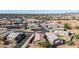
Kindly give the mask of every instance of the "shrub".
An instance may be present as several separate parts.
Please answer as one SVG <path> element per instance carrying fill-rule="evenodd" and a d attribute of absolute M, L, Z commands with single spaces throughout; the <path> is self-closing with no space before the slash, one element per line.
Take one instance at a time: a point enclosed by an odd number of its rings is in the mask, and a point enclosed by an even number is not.
<path fill-rule="evenodd" d="M 75 37 L 77 39 L 79 39 L 79 34 L 76 34 Z"/>
<path fill-rule="evenodd" d="M 71 46 L 75 45 L 75 43 L 70 41 L 65 41 L 65 44 L 67 44 Z"/>
<path fill-rule="evenodd" d="M 67 23 L 65 23 L 64 26 L 65 29 L 71 29 L 71 26 Z"/>
<path fill-rule="evenodd" d="M 76 44 L 74 42 L 70 42 L 68 45 L 72 46 Z"/>

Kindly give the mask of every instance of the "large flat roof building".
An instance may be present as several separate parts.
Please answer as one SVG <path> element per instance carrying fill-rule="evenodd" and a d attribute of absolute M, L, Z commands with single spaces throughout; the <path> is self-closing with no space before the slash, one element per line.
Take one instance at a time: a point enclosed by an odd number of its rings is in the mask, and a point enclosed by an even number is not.
<path fill-rule="evenodd" d="M 29 23 L 27 27 L 28 28 L 32 30 L 39 30 L 41 28 L 37 25 L 39 24 L 33 23 Z"/>

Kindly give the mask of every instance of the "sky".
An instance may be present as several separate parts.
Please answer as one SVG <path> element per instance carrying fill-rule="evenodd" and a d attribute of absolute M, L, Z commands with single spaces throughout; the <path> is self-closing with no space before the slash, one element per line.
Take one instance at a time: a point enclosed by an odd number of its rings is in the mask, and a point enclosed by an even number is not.
<path fill-rule="evenodd" d="M 0 14 L 50 14 L 54 13 L 55 14 L 68 13 L 72 13 L 70 12 L 74 13 L 78 13 L 77 12 L 79 13 L 79 10 L 0 10 Z"/>

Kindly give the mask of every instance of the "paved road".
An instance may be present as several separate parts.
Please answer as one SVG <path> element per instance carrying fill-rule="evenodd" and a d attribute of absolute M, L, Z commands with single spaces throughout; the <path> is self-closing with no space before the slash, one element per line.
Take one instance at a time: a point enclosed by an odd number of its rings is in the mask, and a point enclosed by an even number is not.
<path fill-rule="evenodd" d="M 43 29 L 41 31 L 42 33 L 49 32 L 45 27 L 46 26 L 41 25 L 39 26 Z"/>
<path fill-rule="evenodd" d="M 29 39 L 32 34 L 28 34 L 26 38 L 24 39 L 19 43 L 18 42 L 14 48 L 21 48 L 24 43 Z"/>

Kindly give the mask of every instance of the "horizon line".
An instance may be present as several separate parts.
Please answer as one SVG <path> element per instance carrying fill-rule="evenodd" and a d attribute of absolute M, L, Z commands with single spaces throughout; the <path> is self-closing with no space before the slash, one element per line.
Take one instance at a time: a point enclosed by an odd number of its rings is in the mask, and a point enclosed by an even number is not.
<path fill-rule="evenodd" d="M 0 14 L 58 14 L 71 13 L 79 13 L 79 10 L 0 10 Z"/>

